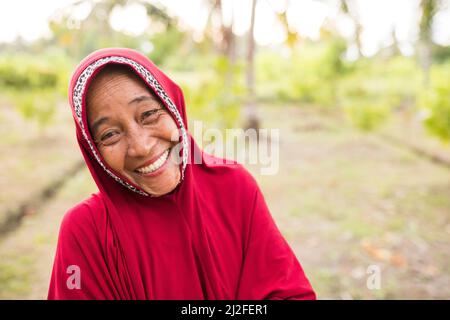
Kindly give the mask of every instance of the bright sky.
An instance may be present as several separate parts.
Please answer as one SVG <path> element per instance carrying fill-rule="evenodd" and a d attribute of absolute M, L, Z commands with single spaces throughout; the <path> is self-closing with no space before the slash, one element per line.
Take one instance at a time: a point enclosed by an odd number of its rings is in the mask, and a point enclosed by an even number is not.
<path fill-rule="evenodd" d="M 351 37 L 353 30 L 353 25 L 349 20 L 338 14 L 337 6 L 329 5 L 339 0 L 318 1 L 312 0 L 258 0 L 256 9 L 255 38 L 259 45 L 275 45 L 284 41 L 283 31 L 274 13 L 281 10 L 289 2 L 288 20 L 301 35 L 312 38 L 317 38 L 319 34 L 319 29 L 324 20 L 328 17 L 334 18 L 337 23 L 336 27 L 343 35 Z M 412 54 L 414 41 L 417 37 L 418 5 L 420 0 L 377 0 L 357 0 L 358 10 L 364 29 L 362 36 L 363 46 L 363 52 L 367 55 L 372 55 L 381 47 L 390 44 L 392 31 L 394 27 L 402 51 L 407 54 Z M 62 8 L 73 2 L 73 0 L 15 0 L 5 1 L 1 0 L 0 5 L 0 42 L 11 42 L 19 35 L 26 40 L 31 41 L 43 36 L 47 37 L 51 36 L 47 21 L 50 16 L 58 9 Z M 200 34 L 206 23 L 208 12 L 204 4 L 204 0 L 153 0 L 153 2 L 165 5 L 172 14 L 180 17 L 184 26 L 191 29 Z M 135 4 L 114 10 L 110 20 L 113 28 L 137 35 L 152 27 L 147 18 L 144 8 L 140 5 Z M 235 21 L 234 32 L 239 35 L 244 34 L 249 27 L 251 0 L 222 0 L 224 4 L 224 20 L 229 22 L 233 11 Z M 443 45 L 450 45 L 450 4 L 446 9 L 436 16 L 434 28 L 434 41 Z M 81 19 L 89 13 L 90 5 L 79 6 L 73 14 Z"/>

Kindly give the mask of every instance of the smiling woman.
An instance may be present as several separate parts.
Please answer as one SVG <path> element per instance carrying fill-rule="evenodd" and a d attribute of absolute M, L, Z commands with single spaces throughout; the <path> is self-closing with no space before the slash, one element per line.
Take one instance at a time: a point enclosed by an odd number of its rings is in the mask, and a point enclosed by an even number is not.
<path fill-rule="evenodd" d="M 62 221 L 48 295 L 48 299 L 315 299 L 315 294 L 300 264 L 272 218 L 257 183 L 242 165 L 206 154 L 197 145 L 188 131 L 185 105 L 181 89 L 174 83 L 146 57 L 130 49 L 104 49 L 87 56 L 74 72 L 70 86 L 69 99 L 75 121 L 77 138 L 82 153 L 99 191 L 69 210 Z"/>

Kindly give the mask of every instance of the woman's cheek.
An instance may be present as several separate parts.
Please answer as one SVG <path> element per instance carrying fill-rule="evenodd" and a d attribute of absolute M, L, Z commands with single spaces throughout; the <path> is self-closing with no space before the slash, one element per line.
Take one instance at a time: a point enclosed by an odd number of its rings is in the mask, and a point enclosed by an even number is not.
<path fill-rule="evenodd" d="M 167 120 L 163 124 L 162 130 L 164 133 L 163 138 L 168 141 L 177 142 L 179 138 L 178 135 L 178 128 L 174 120 L 169 116 Z"/>
<path fill-rule="evenodd" d="M 108 147 L 107 150 L 102 150 L 104 151 L 100 153 L 105 161 L 114 171 L 118 172 L 122 172 L 124 167 L 123 165 L 124 161 L 123 160 L 123 156 L 120 150 L 116 148 L 116 149 Z"/>

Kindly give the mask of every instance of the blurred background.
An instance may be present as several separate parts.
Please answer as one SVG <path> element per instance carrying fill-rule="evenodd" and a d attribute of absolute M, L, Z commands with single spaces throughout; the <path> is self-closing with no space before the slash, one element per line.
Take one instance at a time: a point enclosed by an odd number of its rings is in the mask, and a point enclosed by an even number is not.
<path fill-rule="evenodd" d="M 60 221 L 69 208 L 97 190 L 83 162 L 76 140 L 73 120 L 67 101 L 68 79 L 74 67 L 87 54 L 102 47 L 117 46 L 137 49 L 149 57 L 183 88 L 190 122 L 200 120 L 206 128 L 271 128 L 280 130 L 280 171 L 275 175 L 261 176 L 257 166 L 248 166 L 259 182 L 276 222 L 302 264 L 320 299 L 450 299 L 450 2 L 435 0 L 370 1 L 366 0 L 244 0 L 154 0 L 90 1 L 52 0 L 44 1 L 19 0 L 0 2 L 0 160 L 3 168 L 0 179 L 0 299 L 44 299 L 47 292 Z M 380 271 L 380 287 L 375 289 L 367 284 L 373 266 Z"/>

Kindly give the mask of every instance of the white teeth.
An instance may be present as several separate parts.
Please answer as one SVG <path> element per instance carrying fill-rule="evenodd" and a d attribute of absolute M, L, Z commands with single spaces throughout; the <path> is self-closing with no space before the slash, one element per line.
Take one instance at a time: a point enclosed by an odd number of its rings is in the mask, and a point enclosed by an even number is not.
<path fill-rule="evenodd" d="M 165 162 L 167 159 L 169 155 L 169 149 L 168 149 L 155 161 L 151 164 L 149 166 L 138 169 L 136 171 L 140 173 L 145 174 L 155 171 L 161 167 Z"/>

